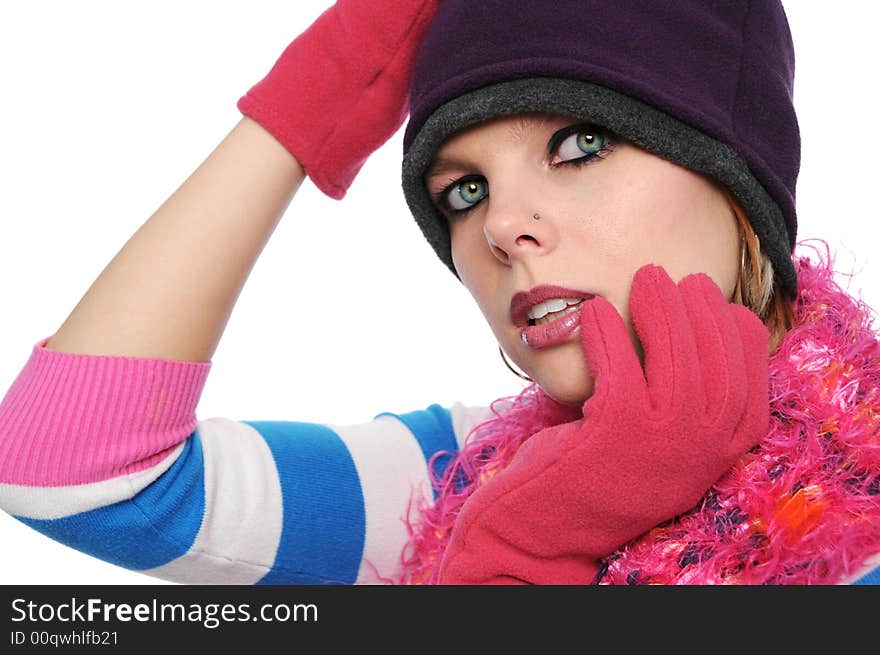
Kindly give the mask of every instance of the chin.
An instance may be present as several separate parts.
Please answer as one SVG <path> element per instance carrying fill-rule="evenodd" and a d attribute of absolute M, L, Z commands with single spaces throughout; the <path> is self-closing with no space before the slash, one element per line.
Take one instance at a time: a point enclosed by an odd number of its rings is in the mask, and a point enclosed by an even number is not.
<path fill-rule="evenodd" d="M 560 375 L 558 371 L 535 379 L 539 387 L 555 401 L 568 406 L 579 407 L 594 393 L 594 381 L 585 366 L 577 370 L 567 371 L 568 375 Z"/>
<path fill-rule="evenodd" d="M 589 398 L 591 394 L 585 393 L 580 393 L 574 390 L 570 390 L 558 391 L 554 389 L 549 389 L 542 386 L 542 390 L 549 395 L 552 399 L 561 404 L 572 407 L 581 407 L 585 401 Z"/>

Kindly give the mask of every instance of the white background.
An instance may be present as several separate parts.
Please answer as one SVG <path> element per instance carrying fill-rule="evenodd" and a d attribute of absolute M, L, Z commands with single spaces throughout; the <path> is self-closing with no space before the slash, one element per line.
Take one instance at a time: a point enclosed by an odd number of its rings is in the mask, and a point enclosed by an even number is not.
<path fill-rule="evenodd" d="M 267 72 L 285 46 L 323 11 L 330 2 L 129 1 L 56 1 L 4 2 L 0 11 L 0 269 L 0 398 L 18 375 L 37 340 L 54 333 L 120 247 L 204 159 L 240 119 L 236 100 Z M 370 158 L 342 202 L 326 198 L 307 180 L 300 189 L 251 274 L 221 341 L 198 411 L 199 417 L 353 423 L 367 421 L 381 411 L 408 411 L 436 403 L 488 404 L 492 399 L 519 391 L 523 384 L 502 365 L 493 336 L 469 295 L 434 255 L 409 214 L 399 185 L 403 129 Z M 802 135 L 802 165 L 798 188 L 799 239 L 823 237 L 838 254 L 837 269 L 858 273 L 848 290 L 880 309 L 880 256 L 874 254 L 880 212 L 877 208 L 877 4 L 858 0 L 827 2 L 785 1 L 796 50 L 795 98 Z M 0 511 L 0 584 L 167 584 L 109 564 L 50 540 Z"/>

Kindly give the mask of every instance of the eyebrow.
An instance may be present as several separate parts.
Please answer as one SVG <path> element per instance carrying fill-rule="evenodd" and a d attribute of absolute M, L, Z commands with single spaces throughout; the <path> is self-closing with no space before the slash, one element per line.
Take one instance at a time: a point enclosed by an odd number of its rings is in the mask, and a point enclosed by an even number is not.
<path fill-rule="evenodd" d="M 521 139 L 529 133 L 543 127 L 549 122 L 546 118 L 540 117 L 535 117 L 526 115 L 521 117 L 512 125 L 506 131 L 511 140 L 516 141 Z M 427 171 L 425 175 L 426 179 L 431 179 L 447 171 L 459 168 L 473 168 L 473 164 L 469 161 L 461 160 L 451 157 L 436 157 Z"/>
<path fill-rule="evenodd" d="M 538 117 L 527 115 L 519 117 L 516 123 L 508 127 L 507 133 L 515 140 L 522 139 L 530 133 L 544 127 L 552 121 L 544 117 Z"/>
<path fill-rule="evenodd" d="M 432 164 L 426 173 L 426 179 L 431 179 L 451 170 L 458 168 L 471 168 L 473 164 L 453 158 L 437 157 Z"/>

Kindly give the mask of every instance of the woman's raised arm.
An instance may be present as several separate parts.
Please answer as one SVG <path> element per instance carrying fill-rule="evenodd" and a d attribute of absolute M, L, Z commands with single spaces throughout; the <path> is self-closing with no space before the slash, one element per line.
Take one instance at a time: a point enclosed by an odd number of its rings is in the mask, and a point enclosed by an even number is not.
<path fill-rule="evenodd" d="M 369 155 L 390 138 L 406 118 L 409 72 L 421 36 L 438 0 L 410 0 L 394 3 L 339 0 L 289 45 L 267 75 L 237 102 L 244 117 L 121 249 L 55 333 L 35 344 L 29 360 L 0 403 L 0 509 L 56 540 L 110 562 L 173 580 L 255 581 L 308 574 L 310 579 L 360 581 L 359 557 L 393 563 L 406 532 L 397 522 L 405 505 L 385 493 L 389 482 L 404 490 L 427 479 L 426 459 L 435 447 L 455 445 L 450 412 L 438 410 L 441 421 L 422 420 L 413 433 L 402 419 L 377 418 L 367 429 L 339 430 L 303 423 L 196 419 L 196 408 L 218 343 L 248 274 L 306 175 L 326 195 L 340 200 Z M 308 508 L 313 498 L 338 498 L 340 486 L 347 486 L 352 507 L 373 512 L 366 535 L 344 512 L 339 523 L 352 547 L 339 557 L 325 557 L 323 523 L 307 511 L 301 518 L 290 514 L 292 493 Z M 292 451 L 310 453 L 338 473 L 323 475 Z M 371 444 L 389 449 L 386 457 L 377 458 Z M 383 461 L 404 462 L 390 474 Z M 322 565 L 302 563 L 323 556 Z M 358 469 L 359 451 L 368 462 Z M 339 467 L 349 473 L 340 484 Z M 393 534 L 380 526 L 394 522 Z"/>
<path fill-rule="evenodd" d="M 53 350 L 81 354 L 114 355 L 208 362 L 212 357 L 244 283 L 277 224 L 306 175 L 299 163 L 270 133 L 245 115 L 206 159 L 161 206 L 112 259 L 46 346 Z"/>
<path fill-rule="evenodd" d="M 409 83 L 416 52 L 440 0 L 401 0 L 397 2 L 338 0 L 287 46 L 269 72 L 237 102 L 244 118 L 181 187 L 167 200 L 110 263 L 47 345 L 51 349 L 72 353 L 134 356 L 208 362 L 215 350 L 244 282 L 305 174 L 327 195 L 340 200 L 369 156 L 395 133 L 407 116 Z"/>

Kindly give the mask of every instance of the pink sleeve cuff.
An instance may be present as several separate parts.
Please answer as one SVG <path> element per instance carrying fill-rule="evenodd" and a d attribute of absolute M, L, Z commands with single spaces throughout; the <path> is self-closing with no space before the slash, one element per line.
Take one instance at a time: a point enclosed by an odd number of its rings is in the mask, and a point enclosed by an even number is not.
<path fill-rule="evenodd" d="M 56 486 L 96 482 L 155 466 L 194 431 L 197 422 L 195 411 L 212 363 L 121 356 L 87 355 L 58 352 L 45 347 L 51 335 L 34 344 L 30 358 L 0 404 L 0 483 L 34 486 Z"/>

